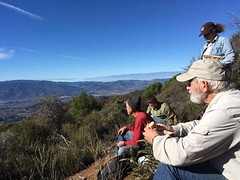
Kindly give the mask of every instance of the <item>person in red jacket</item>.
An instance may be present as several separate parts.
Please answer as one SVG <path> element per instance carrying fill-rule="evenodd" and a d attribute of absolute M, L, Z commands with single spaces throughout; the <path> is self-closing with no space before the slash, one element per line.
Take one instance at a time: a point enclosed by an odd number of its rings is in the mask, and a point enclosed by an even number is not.
<path fill-rule="evenodd" d="M 135 119 L 134 126 L 125 126 L 120 128 L 118 132 L 119 135 L 118 140 L 116 151 L 116 155 L 123 157 L 129 152 L 131 152 L 136 153 L 138 150 L 140 145 L 138 141 L 142 139 L 144 139 L 143 133 L 145 126 L 146 128 L 147 123 L 154 121 L 150 115 L 146 113 L 141 110 L 141 96 L 133 96 L 126 101 L 126 108 L 128 115 L 131 115 L 135 117 Z"/>

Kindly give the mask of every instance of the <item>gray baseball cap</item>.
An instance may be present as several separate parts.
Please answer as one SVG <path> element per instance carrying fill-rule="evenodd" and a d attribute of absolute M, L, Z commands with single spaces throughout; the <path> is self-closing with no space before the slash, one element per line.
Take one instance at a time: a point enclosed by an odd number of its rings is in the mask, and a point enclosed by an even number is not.
<path fill-rule="evenodd" d="M 221 62 L 216 60 L 208 59 L 206 60 L 198 60 L 193 63 L 186 73 L 181 74 L 176 77 L 177 81 L 182 82 L 190 80 L 194 78 L 200 78 L 208 80 L 217 80 L 221 81 L 222 80 L 226 80 L 226 73 Z"/>

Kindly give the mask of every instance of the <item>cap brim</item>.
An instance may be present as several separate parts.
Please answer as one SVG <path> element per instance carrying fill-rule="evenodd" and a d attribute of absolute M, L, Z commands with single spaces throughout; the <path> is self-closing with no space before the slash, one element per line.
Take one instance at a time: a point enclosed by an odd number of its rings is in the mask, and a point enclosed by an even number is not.
<path fill-rule="evenodd" d="M 184 74 L 179 75 L 176 77 L 177 81 L 182 82 L 188 81 L 194 78 L 195 78 L 195 76 L 188 73 L 184 73 Z"/>
<path fill-rule="evenodd" d="M 202 34 L 204 36 L 208 34 L 213 30 L 211 28 L 210 30 L 206 30 L 201 32 L 199 36 L 199 38 Z"/>

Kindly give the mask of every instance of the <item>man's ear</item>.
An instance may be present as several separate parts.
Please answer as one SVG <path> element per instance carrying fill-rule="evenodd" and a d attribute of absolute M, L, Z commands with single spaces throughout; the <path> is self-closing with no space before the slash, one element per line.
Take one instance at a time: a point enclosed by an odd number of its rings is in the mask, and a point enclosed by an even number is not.
<path fill-rule="evenodd" d="M 201 81 L 200 87 L 203 93 L 204 92 L 205 93 L 209 91 L 209 86 L 207 81 Z"/>

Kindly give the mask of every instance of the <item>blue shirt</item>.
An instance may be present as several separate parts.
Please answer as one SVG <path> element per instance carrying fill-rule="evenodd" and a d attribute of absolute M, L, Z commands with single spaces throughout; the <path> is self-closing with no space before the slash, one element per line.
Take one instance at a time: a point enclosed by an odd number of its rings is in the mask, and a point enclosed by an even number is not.
<path fill-rule="evenodd" d="M 230 64 L 234 62 L 234 58 L 235 54 L 230 41 L 228 38 L 224 37 L 216 36 L 212 42 L 210 54 L 211 55 L 221 56 L 221 60 L 222 64 L 226 65 Z M 201 60 L 204 53 L 207 49 L 208 47 L 208 43 L 206 43 L 203 47 L 201 51 Z"/>

